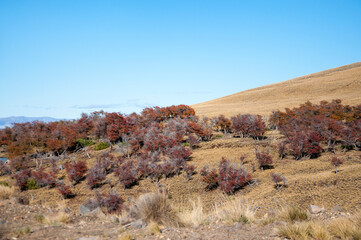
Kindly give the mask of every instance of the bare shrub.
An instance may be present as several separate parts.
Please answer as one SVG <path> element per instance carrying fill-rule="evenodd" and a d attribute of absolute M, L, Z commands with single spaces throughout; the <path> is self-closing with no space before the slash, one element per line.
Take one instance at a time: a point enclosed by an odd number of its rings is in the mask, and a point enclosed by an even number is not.
<path fill-rule="evenodd" d="M 276 184 L 276 188 L 280 188 L 281 185 L 279 184 L 282 182 L 284 187 L 285 185 L 286 187 L 286 178 L 283 176 L 277 173 L 271 173 L 271 177 L 272 181 Z"/>
<path fill-rule="evenodd" d="M 63 183 L 58 183 L 57 186 L 57 188 L 59 192 L 65 199 L 74 197 L 75 196 L 72 191 L 71 192 L 70 186 L 67 185 Z"/>
<path fill-rule="evenodd" d="M 339 158 L 335 157 L 332 157 L 331 162 L 331 163 L 335 168 L 335 173 L 336 173 L 338 172 L 337 167 L 341 165 L 342 163 L 343 165 L 343 160 Z"/>
<path fill-rule="evenodd" d="M 248 183 L 252 181 L 252 177 L 246 170 L 241 167 L 238 168 L 230 163 L 230 161 L 224 158 L 223 157 L 219 165 L 219 168 L 218 183 L 222 191 L 223 191 L 228 194 L 232 194 L 239 189 L 242 188 Z"/>
<path fill-rule="evenodd" d="M 81 180 L 82 180 L 84 176 L 88 169 L 86 165 L 85 161 L 79 161 L 77 162 L 69 163 L 65 165 L 66 170 L 68 175 L 69 180 L 74 182 L 77 183 Z"/>
<path fill-rule="evenodd" d="M 272 157 L 270 156 L 268 152 L 264 151 L 262 151 L 256 150 L 256 158 L 259 164 L 260 169 L 264 170 L 265 169 L 271 168 L 273 163 Z"/>
<path fill-rule="evenodd" d="M 107 196 L 105 196 L 103 200 L 103 204 L 107 209 L 108 213 L 116 213 L 118 214 L 122 212 L 123 206 L 124 201 L 119 195 L 116 191 L 112 191 L 114 192 L 109 192 Z"/>
<path fill-rule="evenodd" d="M 106 169 L 99 160 L 93 167 L 89 169 L 86 179 L 87 179 L 87 182 L 90 187 L 93 188 L 99 187 L 102 181 L 105 180 L 106 176 Z"/>
<path fill-rule="evenodd" d="M 202 182 L 206 183 L 206 188 L 205 186 L 206 191 L 209 191 L 217 188 L 218 186 L 218 174 L 216 170 L 215 169 L 209 170 L 209 168 L 208 166 L 204 166 L 201 171 L 200 173 L 202 177 Z"/>

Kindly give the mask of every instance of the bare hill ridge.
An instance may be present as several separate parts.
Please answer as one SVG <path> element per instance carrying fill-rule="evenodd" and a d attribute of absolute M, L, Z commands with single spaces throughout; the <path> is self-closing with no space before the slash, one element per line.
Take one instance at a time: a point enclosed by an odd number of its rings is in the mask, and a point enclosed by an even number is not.
<path fill-rule="evenodd" d="M 256 88 L 244 91 L 206 102 L 193 105 L 192 107 L 196 110 L 197 115 L 210 117 L 222 114 L 229 116 L 235 115 L 239 113 L 247 113 L 264 115 L 268 115 L 274 110 L 283 110 L 287 107 L 291 108 L 297 106 L 309 100 L 314 103 L 318 103 L 323 100 L 341 99 L 344 104 L 355 105 L 361 103 L 361 62 L 355 63 L 311 74 L 285 81 Z"/>

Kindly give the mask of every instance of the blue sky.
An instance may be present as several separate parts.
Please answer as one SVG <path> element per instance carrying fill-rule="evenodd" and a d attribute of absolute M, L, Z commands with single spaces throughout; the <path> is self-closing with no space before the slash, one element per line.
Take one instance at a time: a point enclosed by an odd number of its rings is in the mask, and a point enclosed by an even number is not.
<path fill-rule="evenodd" d="M 59 118 L 78 118 L 82 112 L 91 112 L 102 109 L 109 112 L 131 113 L 149 106 L 165 106 L 177 104 L 195 104 L 252 88 L 281 81 L 335 67 L 361 61 L 361 1 L 279 1 L 243 1 L 181 0 L 107 1 L 76 0 L 40 1 L 0 0 L 0 117 L 17 116 L 47 116 Z"/>

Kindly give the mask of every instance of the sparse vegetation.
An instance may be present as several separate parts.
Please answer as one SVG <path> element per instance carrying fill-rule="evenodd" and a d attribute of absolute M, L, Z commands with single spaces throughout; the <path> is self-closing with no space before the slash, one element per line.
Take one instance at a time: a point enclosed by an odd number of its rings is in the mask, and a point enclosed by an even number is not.
<path fill-rule="evenodd" d="M 125 213 L 148 224 L 151 234 L 158 234 L 162 226 L 194 226 L 212 224 L 228 224 L 237 226 L 249 223 L 264 227 L 272 227 L 282 221 L 288 221 L 287 225 L 279 228 L 279 235 L 292 239 L 312 238 L 317 239 L 327 239 L 331 236 L 343 239 L 357 239 L 359 226 L 355 219 L 340 220 L 340 224 L 332 223 L 307 222 L 309 215 L 298 207 L 287 207 L 277 216 L 256 220 L 257 207 L 250 201 L 240 200 L 240 195 L 258 200 L 265 197 L 259 205 L 263 212 L 274 206 L 279 199 L 299 198 L 299 202 L 288 202 L 295 205 L 302 201 L 307 202 L 310 196 L 326 196 L 319 192 L 319 186 L 331 186 L 336 185 L 347 190 L 348 186 L 336 176 L 329 173 L 330 160 L 335 169 L 345 160 L 343 171 L 351 172 L 357 161 L 360 142 L 357 138 L 358 121 L 355 117 L 338 120 L 325 116 L 319 117 L 309 116 L 303 106 L 292 114 L 286 111 L 286 115 L 279 115 L 277 127 L 280 131 L 265 132 L 265 124 L 260 116 L 248 115 L 238 115 L 230 120 L 226 117 L 198 120 L 187 107 L 184 114 L 178 109 L 162 108 L 147 108 L 140 114 L 123 115 L 119 113 L 109 114 L 102 112 L 95 112 L 71 123 L 54 123 L 51 127 L 59 133 L 58 137 L 52 136 L 45 140 L 39 136 L 35 155 L 32 140 L 24 136 L 17 138 L 7 133 L 17 143 L 9 148 L 15 159 L 10 164 L 14 180 L 5 174 L 1 177 L 8 183 L 18 186 L 21 191 L 42 188 L 38 190 L 19 193 L 34 203 L 45 202 L 63 197 L 72 205 L 71 213 L 80 203 L 76 200 L 87 201 L 94 191 L 96 197 L 84 205 L 91 210 L 98 208 L 104 213 L 117 214 L 115 221 L 120 221 Z M 70 221 L 69 214 L 62 211 L 54 211 L 54 214 L 44 213 L 35 215 L 33 221 L 49 225 L 58 226 Z M 95 142 L 111 143 L 113 148 L 108 151 L 96 152 L 91 148 L 87 148 L 90 154 L 78 150 L 82 146 L 91 145 Z M 142 195 L 134 202 L 129 198 L 166 186 L 171 189 L 170 193 L 147 193 Z M 32 131 L 37 124 L 31 123 L 14 127 L 17 132 Z M 7 199 L 14 195 L 15 188 L 3 187 L 13 191 L 5 197 L 0 181 L 0 198 Z M 272 180 L 278 190 L 286 184 L 286 179 L 283 174 L 287 175 L 290 187 L 277 191 L 269 186 Z M 255 170 L 258 166 L 262 169 L 273 168 L 277 171 L 270 174 L 265 171 Z M 202 200 L 194 201 L 187 205 L 188 197 L 193 200 L 202 195 Z M 227 195 L 226 201 L 219 201 L 219 194 Z M 275 156 L 277 151 L 282 160 L 273 160 L 271 156 Z M 343 160 L 335 161 L 329 156 L 341 156 Z M 36 155 L 37 160 L 43 159 L 41 168 L 34 159 Z M 179 210 L 179 215 L 170 204 L 170 200 Z M 326 130 L 319 126 L 327 123 L 330 129 Z M 27 141 L 28 146 L 20 148 L 22 141 Z M 267 149 L 267 151 L 253 151 L 253 149 Z M 56 185 L 57 190 L 46 190 Z M 247 131 L 245 122 L 251 123 Z M 22 156 L 16 156 L 21 148 Z M 253 167 L 252 175 L 247 171 Z M 356 179 L 353 174 L 349 181 Z M 220 134 L 211 130 L 214 130 L 224 132 Z M 347 191 L 346 198 L 352 194 Z M 211 142 L 214 135 L 217 140 Z M 307 178 L 315 176 L 312 181 Z M 214 209 L 210 211 L 213 203 Z"/>
<path fill-rule="evenodd" d="M 282 208 L 279 214 L 279 218 L 285 221 L 292 222 L 292 223 L 298 221 L 304 221 L 308 219 L 308 214 L 304 211 L 298 207 L 294 206 L 287 206 Z"/>

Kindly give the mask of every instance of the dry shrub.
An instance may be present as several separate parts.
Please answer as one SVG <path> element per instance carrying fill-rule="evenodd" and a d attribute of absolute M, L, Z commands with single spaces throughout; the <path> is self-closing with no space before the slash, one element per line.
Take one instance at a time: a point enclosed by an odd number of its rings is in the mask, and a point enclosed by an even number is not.
<path fill-rule="evenodd" d="M 19 237 L 30 233 L 31 231 L 31 230 L 29 226 L 25 226 L 27 227 L 18 228 L 13 231 L 16 236 Z"/>
<path fill-rule="evenodd" d="M 135 239 L 133 236 L 127 233 L 120 235 L 118 239 L 119 240 L 131 240 Z"/>
<path fill-rule="evenodd" d="M 42 222 L 47 225 L 51 225 L 58 226 L 62 224 L 67 224 L 70 220 L 69 215 L 70 214 L 66 213 L 67 206 L 65 201 L 63 199 L 61 202 L 57 202 L 57 212 L 43 217 Z"/>
<path fill-rule="evenodd" d="M 147 223 L 153 222 L 164 225 L 171 226 L 179 226 L 180 222 L 178 217 L 176 213 L 169 203 L 167 195 L 164 193 L 148 193 L 142 195 L 137 199 L 135 203 L 130 209 L 130 215 L 135 217 L 137 219 L 141 219 Z"/>
<path fill-rule="evenodd" d="M 322 223 L 318 222 L 310 221 L 312 222 L 299 222 L 291 224 L 288 224 L 279 228 L 278 229 L 278 234 L 282 237 L 289 238 L 287 239 L 303 240 L 314 239 L 331 240 L 332 238 L 330 234 L 328 233 L 327 229 Z"/>
<path fill-rule="evenodd" d="M 226 198 L 226 201 L 224 201 L 221 207 L 215 206 L 215 210 L 214 212 L 217 219 L 229 224 L 235 223 L 236 222 L 249 223 L 254 221 L 255 219 L 255 215 L 256 211 L 254 205 L 249 203 L 244 199 L 239 200 Z"/>
<path fill-rule="evenodd" d="M 152 222 L 147 226 L 149 227 L 147 227 L 150 233 L 150 234 L 154 235 L 162 232 L 161 231 L 161 230 L 158 224 L 154 222 Z"/>
<path fill-rule="evenodd" d="M 190 201 L 192 208 L 191 210 L 180 213 L 180 221 L 186 225 L 190 225 L 197 226 L 204 223 L 207 219 L 206 216 L 203 211 L 203 205 L 199 197 L 198 196 L 197 202 L 193 201 Z"/>
<path fill-rule="evenodd" d="M 338 238 L 345 239 L 355 239 L 353 240 L 361 239 L 361 223 L 359 222 L 360 218 L 356 215 L 358 217 L 348 218 L 340 218 L 333 221 L 332 221 L 328 227 L 329 232 L 333 235 Z"/>
<path fill-rule="evenodd" d="M 67 224 L 69 221 L 69 214 L 68 214 L 63 211 L 59 211 L 59 212 L 44 217 L 44 218 L 43 222 L 47 225 L 51 225 L 58 226 L 62 224 Z"/>
<path fill-rule="evenodd" d="M 14 187 L 10 187 L 2 185 L 0 185 L 0 198 L 1 200 L 5 199 L 9 199 L 14 193 L 15 192 L 15 188 Z"/>
<path fill-rule="evenodd" d="M 304 221 L 308 219 L 308 217 L 307 212 L 295 206 L 286 206 L 288 207 L 284 207 L 280 210 L 279 217 L 282 220 L 290 222 L 300 221 Z"/>

